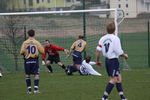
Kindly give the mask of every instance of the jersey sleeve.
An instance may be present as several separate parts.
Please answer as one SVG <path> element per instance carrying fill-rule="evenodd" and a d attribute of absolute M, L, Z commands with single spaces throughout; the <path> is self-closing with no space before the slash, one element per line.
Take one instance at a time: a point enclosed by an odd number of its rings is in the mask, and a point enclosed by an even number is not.
<path fill-rule="evenodd" d="M 22 56 L 25 52 L 25 44 L 23 43 L 20 50 L 20 53 Z"/>
<path fill-rule="evenodd" d="M 43 53 L 41 58 L 43 59 L 41 60 L 45 60 L 46 56 L 47 49 L 48 48 L 44 47 L 44 55 Z"/>
<path fill-rule="evenodd" d="M 96 49 L 96 50 L 101 51 L 102 51 L 102 40 L 100 38 L 100 40 Z"/>
<path fill-rule="evenodd" d="M 37 41 L 37 45 L 39 52 L 39 53 L 44 54 L 44 49 L 42 45 L 38 42 Z"/>
<path fill-rule="evenodd" d="M 51 45 L 52 47 L 53 48 L 58 51 L 64 51 L 64 48 L 53 45 Z"/>
<path fill-rule="evenodd" d="M 95 65 L 97 63 L 95 62 L 90 61 L 89 64 L 91 65 Z"/>
<path fill-rule="evenodd" d="M 117 38 L 115 38 L 115 41 L 113 45 L 114 46 L 114 50 L 118 56 L 122 55 L 124 52 L 122 49 L 120 40 L 117 36 Z"/>
<path fill-rule="evenodd" d="M 74 50 L 76 43 L 75 41 L 70 48 L 70 49 Z"/>

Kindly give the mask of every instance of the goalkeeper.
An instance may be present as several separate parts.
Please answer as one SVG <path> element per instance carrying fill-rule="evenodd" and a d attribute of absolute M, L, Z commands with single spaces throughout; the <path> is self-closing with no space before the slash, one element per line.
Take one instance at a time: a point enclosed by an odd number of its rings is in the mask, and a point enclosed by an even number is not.
<path fill-rule="evenodd" d="M 51 66 L 52 63 L 53 65 L 53 61 L 54 62 L 60 66 L 66 71 L 67 71 L 67 69 L 64 64 L 60 61 L 60 59 L 58 51 L 64 51 L 67 55 L 69 52 L 70 51 L 61 47 L 56 46 L 51 44 L 49 40 L 45 40 L 44 44 L 45 43 L 44 51 L 46 52 L 42 55 L 42 65 L 46 65 L 50 73 L 51 72 L 52 74 L 53 70 Z M 47 59 L 45 64 L 45 62 L 46 54 L 48 54 L 48 58 Z"/>

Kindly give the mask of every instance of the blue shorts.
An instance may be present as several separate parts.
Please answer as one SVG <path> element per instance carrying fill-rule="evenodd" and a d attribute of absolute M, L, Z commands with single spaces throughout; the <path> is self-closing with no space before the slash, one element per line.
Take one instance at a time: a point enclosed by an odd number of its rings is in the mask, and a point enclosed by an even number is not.
<path fill-rule="evenodd" d="M 33 59 L 35 58 L 28 58 L 30 59 L 25 59 L 24 66 L 26 75 L 34 74 L 33 75 L 39 74 L 39 63 L 38 58 Z"/>
<path fill-rule="evenodd" d="M 118 76 L 120 74 L 119 67 L 119 62 L 117 58 L 111 59 L 107 59 L 107 57 L 105 61 L 106 67 L 106 71 L 107 69 L 108 76 L 115 77 L 113 76 Z"/>
<path fill-rule="evenodd" d="M 74 64 L 82 64 L 82 57 L 81 52 L 75 51 L 74 51 L 72 55 L 73 55 L 73 60 Z"/>

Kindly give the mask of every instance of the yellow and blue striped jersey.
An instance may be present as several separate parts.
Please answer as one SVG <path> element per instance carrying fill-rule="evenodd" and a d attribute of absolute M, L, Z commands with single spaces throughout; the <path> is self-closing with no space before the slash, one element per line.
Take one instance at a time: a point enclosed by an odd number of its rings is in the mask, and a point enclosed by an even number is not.
<path fill-rule="evenodd" d="M 22 46 L 21 47 L 20 54 L 25 56 L 25 59 L 32 58 L 37 58 L 39 55 L 39 53 L 44 54 L 44 49 L 42 45 L 39 43 L 41 42 L 39 42 L 33 38 L 30 37 L 30 38 L 23 42 Z"/>
<path fill-rule="evenodd" d="M 81 39 L 80 39 L 76 41 L 72 44 L 71 49 L 79 52 L 83 52 L 86 47 L 86 43 L 87 45 L 86 41 L 85 41 Z"/>

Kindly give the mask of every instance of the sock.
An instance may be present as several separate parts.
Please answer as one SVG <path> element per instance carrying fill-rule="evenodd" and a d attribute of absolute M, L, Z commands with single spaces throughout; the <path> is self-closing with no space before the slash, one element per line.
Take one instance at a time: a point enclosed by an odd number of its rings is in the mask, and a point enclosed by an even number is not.
<path fill-rule="evenodd" d="M 31 92 L 31 81 L 30 77 L 26 77 L 26 84 L 29 92 L 30 90 Z"/>
<path fill-rule="evenodd" d="M 49 71 L 53 73 L 53 69 L 52 69 L 51 65 L 48 65 L 47 67 Z"/>
<path fill-rule="evenodd" d="M 73 72 L 75 72 L 79 70 L 74 66 L 73 65 L 71 66 L 70 67 L 71 74 Z"/>
<path fill-rule="evenodd" d="M 106 99 L 107 99 L 112 90 L 114 86 L 115 85 L 109 82 L 106 87 L 106 90 L 105 90 L 103 98 Z"/>
<path fill-rule="evenodd" d="M 67 70 L 65 66 L 64 65 L 60 66 L 65 70 Z"/>
<path fill-rule="evenodd" d="M 122 83 L 116 83 L 116 87 L 119 94 L 121 98 L 121 99 L 125 99 L 123 92 Z"/>
<path fill-rule="evenodd" d="M 34 81 L 34 90 L 37 91 L 39 86 L 39 76 L 35 76 Z"/>

